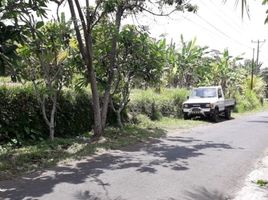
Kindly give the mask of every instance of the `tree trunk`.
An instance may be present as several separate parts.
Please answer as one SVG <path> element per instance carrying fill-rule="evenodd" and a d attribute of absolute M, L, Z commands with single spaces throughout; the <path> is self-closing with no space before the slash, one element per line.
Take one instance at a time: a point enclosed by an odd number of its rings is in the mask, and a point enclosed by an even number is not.
<path fill-rule="evenodd" d="M 102 124 L 101 111 L 99 97 L 97 86 L 96 78 L 95 74 L 96 73 L 91 70 L 90 73 L 90 79 L 92 95 L 92 100 L 93 106 L 92 104 L 94 116 L 94 128 L 93 126 L 94 133 L 93 137 L 96 138 L 98 138 L 102 136 L 104 129 L 103 131 Z"/>
<path fill-rule="evenodd" d="M 121 21 L 122 16 L 124 11 L 122 6 L 118 6 L 118 8 L 116 14 L 116 19 L 115 24 L 116 28 L 114 34 L 113 32 L 112 45 L 110 56 L 110 63 L 108 77 L 109 75 L 108 80 L 107 87 L 104 94 L 102 109 L 101 118 L 102 116 L 102 129 L 104 130 L 106 123 L 107 117 L 108 107 L 110 99 L 111 86 L 114 79 L 114 69 L 116 65 L 117 44 L 118 39 L 118 35 L 120 31 Z"/>
<path fill-rule="evenodd" d="M 55 115 L 57 107 L 56 108 L 57 100 L 57 91 L 55 92 L 54 90 L 54 96 L 51 97 L 52 99 L 53 104 L 52 107 L 50 118 L 49 126 L 50 136 L 49 135 L 50 140 L 54 141 L 52 140 L 54 140 L 55 126 Z"/>
<path fill-rule="evenodd" d="M 0 76 L 5 76 L 6 74 L 6 70 L 4 62 L 1 62 L 0 60 Z"/>
<path fill-rule="evenodd" d="M 55 132 L 54 134 L 55 130 L 55 127 L 51 125 L 49 128 L 49 139 L 53 141 L 54 139 L 54 138 Z"/>
<path fill-rule="evenodd" d="M 92 39 L 90 34 L 89 33 L 86 37 L 87 47 L 86 56 L 87 54 L 86 62 L 87 70 L 89 75 L 89 79 L 91 87 L 92 95 L 92 104 L 94 116 L 94 128 L 93 126 L 94 133 L 93 137 L 97 139 L 103 135 L 104 130 L 102 127 L 102 120 L 100 101 L 97 83 L 96 76 L 93 65 L 93 56 L 92 43 Z"/>
<path fill-rule="evenodd" d="M 117 120 L 117 124 L 119 128 L 122 128 L 123 126 L 122 122 L 121 113 L 122 112 L 118 111 L 116 113 Z"/>
<path fill-rule="evenodd" d="M 92 40 L 91 35 L 90 28 L 90 24 L 86 24 L 83 14 L 82 10 L 79 4 L 79 1 L 75 1 L 76 5 L 76 8 L 79 14 L 79 17 L 82 23 L 84 40 L 83 41 L 82 36 L 80 32 L 80 27 L 77 22 L 78 21 L 76 15 L 73 3 L 73 0 L 68 0 L 70 10 L 77 38 L 80 52 L 84 61 L 87 71 L 92 93 L 92 100 L 93 106 L 92 104 L 94 119 L 94 128 L 93 126 L 94 133 L 93 137 L 95 138 L 99 138 L 103 133 L 102 124 L 101 111 L 99 99 L 99 95 L 97 85 L 96 76 L 94 71 L 93 62 Z"/>

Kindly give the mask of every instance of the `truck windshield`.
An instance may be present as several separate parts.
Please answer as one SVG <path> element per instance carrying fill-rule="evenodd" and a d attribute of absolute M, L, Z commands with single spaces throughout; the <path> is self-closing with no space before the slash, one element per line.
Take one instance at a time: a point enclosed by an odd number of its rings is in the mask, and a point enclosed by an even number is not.
<path fill-rule="evenodd" d="M 216 97 L 216 88 L 195 88 L 197 89 L 193 89 L 191 94 L 190 97 L 191 98 L 211 98 Z"/>

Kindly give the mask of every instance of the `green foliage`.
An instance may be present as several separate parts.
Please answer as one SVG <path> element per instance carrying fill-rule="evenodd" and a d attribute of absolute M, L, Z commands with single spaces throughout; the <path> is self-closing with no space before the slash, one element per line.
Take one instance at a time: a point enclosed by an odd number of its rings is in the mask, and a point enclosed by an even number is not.
<path fill-rule="evenodd" d="M 31 1 L 25 0 L 0 0 L 0 31 L 1 35 L 0 40 L 0 75 L 11 75 L 13 82 L 17 81 L 17 74 L 20 70 L 19 67 L 18 62 L 20 58 L 17 53 L 16 49 L 19 43 L 24 43 L 27 35 L 24 35 L 29 33 L 22 19 L 30 13 L 39 17 L 46 17 L 46 9 L 48 0 L 35 0 Z"/>
<path fill-rule="evenodd" d="M 150 118 L 146 115 L 142 114 L 139 114 L 135 116 L 135 121 L 136 119 L 135 123 L 138 124 L 143 127 L 153 127 L 153 123 Z"/>
<path fill-rule="evenodd" d="M 132 25 L 126 25 L 120 33 L 119 44 L 119 55 L 117 60 L 119 67 L 118 72 L 125 76 L 129 76 L 132 83 L 137 87 L 144 85 L 158 87 L 161 85 L 159 85 L 165 62 L 165 52 L 166 44 L 165 40 L 156 41 L 149 36 L 148 32 L 141 30 L 136 27 Z"/>
<path fill-rule="evenodd" d="M 10 77 L 0 77 L 0 84 L 4 84 L 12 82 L 11 81 Z"/>
<path fill-rule="evenodd" d="M 259 179 L 261 180 L 257 180 L 256 184 L 262 187 L 267 186 L 268 185 L 268 181 L 266 180 Z"/>
<path fill-rule="evenodd" d="M 129 111 L 135 115 L 139 114 L 143 114 L 149 117 L 150 119 L 155 120 L 159 120 L 162 116 L 177 117 L 182 117 L 181 108 L 183 101 L 185 101 L 188 94 L 188 91 L 185 89 L 165 89 L 159 93 L 158 93 L 151 89 L 146 89 L 148 90 L 134 90 L 130 97 L 131 100 L 128 107 Z"/>
<path fill-rule="evenodd" d="M 265 93 L 266 85 L 266 84 L 263 79 L 263 78 L 258 76 L 254 76 L 253 79 L 253 91 L 257 94 L 258 98 L 263 98 Z M 247 77 L 249 78 L 244 79 L 242 86 L 242 90 L 243 89 L 246 91 L 251 89 L 251 78 Z"/>
<path fill-rule="evenodd" d="M 45 82 L 46 85 L 53 85 L 52 89 L 56 89 L 60 85 L 68 85 L 75 67 L 74 60 L 72 55 L 73 51 L 76 51 L 70 43 L 72 42 L 70 34 L 73 32 L 70 27 L 70 23 L 65 22 L 64 14 L 62 17 L 62 21 L 60 22 L 51 21 L 46 23 L 45 25 L 43 21 L 34 22 L 30 21 L 26 28 L 32 30 L 32 34 L 28 35 L 25 43 L 20 45 L 17 51 L 22 58 L 20 65 L 22 69 L 22 75 L 25 80 L 29 80 L 34 81 L 38 79 L 37 83 Z"/>
<path fill-rule="evenodd" d="M 35 91 L 31 85 L 25 86 L 0 86 L 0 108 L 1 106 L 0 115 L 0 144 L 9 143 L 12 145 L 22 145 L 30 142 L 34 142 L 48 138 L 48 129 L 42 117 L 40 105 L 35 95 Z M 66 90 L 61 93 L 59 97 L 57 106 L 58 110 L 56 117 L 56 135 L 59 137 L 63 137 L 76 136 L 82 134 L 87 131 L 91 130 L 92 123 L 91 98 L 86 92 L 81 91 L 78 93 Z"/>
<path fill-rule="evenodd" d="M 198 83 L 199 79 L 198 72 L 203 66 L 203 60 L 202 58 L 208 53 L 207 51 L 208 47 L 201 47 L 196 44 L 196 38 L 188 42 L 184 41 L 184 39 L 182 35 L 181 34 L 180 48 L 178 52 L 177 50 L 177 69 L 172 69 L 176 73 L 174 78 L 178 78 L 173 81 L 173 86 L 188 87 L 192 86 Z"/>
<path fill-rule="evenodd" d="M 235 111 L 239 112 L 239 113 L 256 109 L 260 107 L 261 105 L 260 101 L 257 96 L 255 92 L 250 90 L 246 90 L 244 94 L 237 94 L 236 96 L 237 106 L 236 104 L 236 109 Z"/>
<path fill-rule="evenodd" d="M 254 76 L 253 79 L 253 88 L 251 91 L 251 79 L 249 78 L 244 79 L 240 86 L 240 91 L 238 90 L 234 96 L 235 97 L 237 102 L 236 111 L 241 112 L 243 112 L 253 110 L 261 107 L 261 103 L 263 100 L 265 93 L 265 83 L 262 78 L 258 77 L 259 76 Z"/>

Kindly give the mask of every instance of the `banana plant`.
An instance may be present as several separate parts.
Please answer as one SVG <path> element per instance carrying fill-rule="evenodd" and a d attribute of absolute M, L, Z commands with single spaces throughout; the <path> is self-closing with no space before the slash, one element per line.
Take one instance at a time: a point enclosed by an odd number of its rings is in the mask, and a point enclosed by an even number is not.
<path fill-rule="evenodd" d="M 208 55 L 208 50 L 207 52 L 208 47 L 201 47 L 196 44 L 196 38 L 188 42 L 184 41 L 184 39 L 182 35 L 181 36 L 181 47 L 177 55 L 177 65 L 175 66 L 178 68 L 173 70 L 177 71 L 178 80 L 178 84 L 175 86 L 184 87 L 190 87 L 197 84 L 198 80 L 198 76 L 196 76 L 197 72 L 199 68 L 202 68 L 202 59 L 207 53 Z"/>

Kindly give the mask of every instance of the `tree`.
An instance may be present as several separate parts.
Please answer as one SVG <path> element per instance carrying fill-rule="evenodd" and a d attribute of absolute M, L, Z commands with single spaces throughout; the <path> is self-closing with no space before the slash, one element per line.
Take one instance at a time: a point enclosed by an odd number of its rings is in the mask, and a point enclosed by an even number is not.
<path fill-rule="evenodd" d="M 14 42 L 18 42 L 19 38 L 19 30 L 18 30 L 13 26 L 9 25 L 5 25 L 4 23 L 0 21 L 0 30 L 1 34 L 0 39 L 0 76 L 6 76 L 7 74 L 7 69 L 8 67 L 10 72 L 11 71 L 13 66 L 15 65 L 17 60 L 18 60 L 18 55 L 17 57 L 16 50 L 17 46 Z M 15 74 L 13 73 L 8 73 L 11 74 Z"/>
<path fill-rule="evenodd" d="M 125 108 L 129 101 L 129 95 L 132 88 L 135 87 L 143 88 L 148 86 L 159 87 L 161 80 L 163 68 L 165 61 L 165 50 L 166 46 L 164 41 L 156 41 L 149 37 L 148 32 L 133 25 L 125 25 L 120 32 L 118 38 L 118 50 L 116 56 L 116 65 L 114 71 L 114 81 L 111 86 L 110 106 L 117 116 L 118 127 L 122 127 L 121 113 Z M 101 79 L 97 79 L 100 91 L 104 91 L 107 86 L 107 70 L 109 66 L 109 55 L 111 48 L 111 34 L 108 27 L 112 26 L 108 20 L 102 20 L 95 28 L 93 31 L 94 48 L 93 49 L 95 56 L 94 60 L 97 77 L 102 77 Z"/>
<path fill-rule="evenodd" d="M 114 80 L 114 73 L 116 66 L 116 60 L 118 37 L 120 31 L 121 23 L 123 16 L 127 16 L 132 14 L 136 14 L 140 12 L 148 12 L 152 14 L 161 16 L 166 15 L 178 10 L 181 11 L 186 9 L 188 11 L 195 11 L 196 7 L 193 6 L 186 1 L 170 0 L 162 0 L 158 1 L 159 8 L 161 12 L 156 14 L 149 6 L 155 5 L 149 1 L 141 0 L 135 0 L 131 1 L 127 0 L 96 0 L 94 6 L 90 5 L 89 0 L 85 1 L 85 9 L 81 7 L 79 0 L 68 0 L 70 10 L 80 51 L 87 73 L 87 77 L 90 83 L 92 94 L 94 121 L 94 137 L 96 138 L 100 137 L 103 133 L 106 123 L 108 104 L 110 100 L 111 87 Z M 109 54 L 109 66 L 107 70 L 107 84 L 103 95 L 99 94 L 96 73 L 96 69 L 93 62 L 94 58 L 93 49 L 94 44 L 92 34 L 94 27 L 105 17 L 110 19 L 114 18 L 113 25 L 111 28 L 112 35 L 111 40 L 111 50 Z M 166 5 L 169 7 L 173 6 L 174 9 L 168 13 L 164 13 L 163 9 Z M 100 102 L 100 96 L 102 96 L 102 102 Z M 79 22 L 81 23 L 81 30 Z"/>
<path fill-rule="evenodd" d="M 241 12 L 242 18 L 244 17 L 244 13 L 246 12 L 249 18 L 250 14 L 249 16 L 249 8 L 248 1 L 246 0 L 236 0 L 235 5 L 238 5 L 239 2 L 240 1 L 241 6 Z M 267 15 L 265 19 L 264 23 L 268 23 L 268 9 L 266 12 Z M 268 0 L 262 0 L 262 4 L 264 5 L 268 4 Z M 224 0 L 224 3 L 228 2 L 226 1 L 228 0 Z"/>
<path fill-rule="evenodd" d="M 160 85 L 163 68 L 165 61 L 165 43 L 162 41 L 156 41 L 149 37 L 148 33 L 144 30 L 140 30 L 136 27 L 132 25 L 126 25 L 122 30 L 119 36 L 118 45 L 117 64 L 115 74 L 115 80 L 113 84 L 111 96 L 111 106 L 117 117 L 117 122 L 119 127 L 122 127 L 121 113 L 126 107 L 129 101 L 130 90 L 134 87 L 138 87 L 144 85 L 144 83 L 153 85 L 158 88 Z"/>
<path fill-rule="evenodd" d="M 23 36 L 24 28 L 24 24 L 21 22 L 20 18 L 23 13 L 28 13 L 35 12 L 37 16 L 41 17 L 45 17 L 45 11 L 47 0 L 35 0 L 31 1 L 21 0 L 2 0 L 0 3 L 0 36 L 0 76 L 11 75 L 12 80 L 16 82 L 17 76 L 17 70 L 19 70 L 19 66 L 17 64 L 19 58 L 16 51 L 17 45 L 18 44 L 23 42 L 25 38 Z"/>
<path fill-rule="evenodd" d="M 49 129 L 49 137 L 52 141 L 54 139 L 56 123 L 55 120 L 55 116 L 57 109 L 57 103 L 58 97 L 63 87 L 68 85 L 70 83 L 72 72 L 72 67 L 69 56 L 71 50 L 69 46 L 69 42 L 71 30 L 69 25 L 65 23 L 64 17 L 62 17 L 62 21 L 60 22 L 51 21 L 44 25 L 44 23 L 35 21 L 31 14 L 29 18 L 25 18 L 25 23 L 28 28 L 30 33 L 27 38 L 27 42 L 20 46 L 19 53 L 23 58 L 23 62 L 21 64 L 25 66 L 24 73 L 25 71 L 25 79 L 32 81 L 38 101 L 40 104 L 44 120 Z"/>

